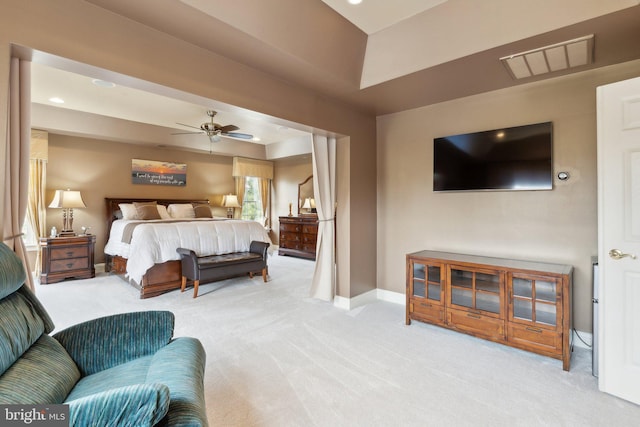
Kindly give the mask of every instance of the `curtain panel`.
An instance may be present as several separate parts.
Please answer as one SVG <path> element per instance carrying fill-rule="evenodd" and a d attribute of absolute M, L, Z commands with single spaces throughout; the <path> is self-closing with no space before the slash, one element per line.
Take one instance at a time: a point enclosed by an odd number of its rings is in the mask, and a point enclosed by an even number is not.
<path fill-rule="evenodd" d="M 336 183 L 336 139 L 314 134 L 312 140 L 314 193 L 319 224 L 316 247 L 316 261 L 314 273 L 312 280 L 311 293 L 312 297 L 328 301 L 334 300 L 336 286 L 335 257 L 335 219 L 334 214 L 336 197 L 335 193 Z"/>
<path fill-rule="evenodd" d="M 23 262 L 27 275 L 26 283 L 29 288 L 34 289 L 33 279 L 25 245 L 21 235 L 28 204 L 29 166 L 30 142 L 31 135 L 30 126 L 30 112 L 31 96 L 30 92 L 31 78 L 31 71 L 30 62 L 16 58 L 11 58 L 10 69 L 8 119 L 7 127 L 4 172 L 5 187 L 3 197 L 4 208 L 3 217 L 3 239 L 16 253 Z"/>
<path fill-rule="evenodd" d="M 268 213 L 269 190 L 270 188 L 271 180 L 262 178 L 258 178 L 259 185 L 260 197 L 262 205 L 264 221 L 263 225 L 271 227 L 270 221 L 271 223 Z"/>

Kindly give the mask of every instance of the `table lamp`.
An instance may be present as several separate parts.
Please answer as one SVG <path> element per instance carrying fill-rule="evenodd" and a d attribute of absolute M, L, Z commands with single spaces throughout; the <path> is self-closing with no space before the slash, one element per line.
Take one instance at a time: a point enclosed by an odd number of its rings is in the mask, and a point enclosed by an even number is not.
<path fill-rule="evenodd" d="M 73 219 L 73 208 L 86 208 L 84 201 L 82 199 L 80 191 L 72 191 L 69 189 L 65 190 L 56 190 L 54 197 L 49 207 L 52 208 L 63 208 L 63 228 L 59 235 L 62 236 L 76 236 L 72 229 Z"/>
<path fill-rule="evenodd" d="M 239 203 L 236 195 L 230 195 L 232 194 L 224 196 L 223 203 L 223 207 L 227 207 L 227 218 L 234 218 L 234 209 L 236 208 L 240 208 L 241 206 Z"/>

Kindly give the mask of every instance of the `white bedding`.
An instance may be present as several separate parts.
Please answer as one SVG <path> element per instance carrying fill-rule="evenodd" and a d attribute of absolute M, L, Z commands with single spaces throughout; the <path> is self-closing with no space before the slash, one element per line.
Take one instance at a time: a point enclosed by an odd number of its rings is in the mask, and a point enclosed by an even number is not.
<path fill-rule="evenodd" d="M 203 256 L 228 253 L 249 251 L 250 242 L 254 240 L 271 243 L 268 233 L 260 223 L 254 221 L 238 220 L 213 220 L 209 218 L 194 218 L 184 222 L 158 223 L 162 220 L 148 220 L 137 226 L 133 232 L 130 244 L 122 242 L 122 234 L 126 224 L 140 221 L 122 220 L 113 221 L 109 239 L 105 247 L 105 253 L 113 256 L 117 255 L 127 259 L 127 277 L 139 283 L 147 270 L 157 263 L 181 259 L 175 249 L 182 247 L 194 250 L 198 256 Z"/>

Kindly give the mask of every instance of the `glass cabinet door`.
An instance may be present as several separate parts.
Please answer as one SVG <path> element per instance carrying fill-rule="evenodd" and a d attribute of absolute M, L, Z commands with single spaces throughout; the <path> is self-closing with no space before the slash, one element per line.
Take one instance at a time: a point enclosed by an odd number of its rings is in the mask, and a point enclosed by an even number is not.
<path fill-rule="evenodd" d="M 451 267 L 450 274 L 450 304 L 456 306 L 465 308 L 478 310 L 499 315 L 501 311 L 501 277 L 499 272 L 489 271 L 467 270 L 463 268 L 455 267 Z"/>
<path fill-rule="evenodd" d="M 411 266 L 411 296 L 414 297 L 423 298 L 434 301 L 441 302 L 442 296 L 441 269 L 440 265 L 430 265 L 412 261 Z"/>
<path fill-rule="evenodd" d="M 556 327 L 558 322 L 557 315 L 557 301 L 559 301 L 559 290 L 558 281 L 554 278 L 550 278 L 530 276 L 513 274 L 511 278 L 511 320 L 519 321 L 522 323 L 534 323 L 540 326 L 545 326 Z"/>

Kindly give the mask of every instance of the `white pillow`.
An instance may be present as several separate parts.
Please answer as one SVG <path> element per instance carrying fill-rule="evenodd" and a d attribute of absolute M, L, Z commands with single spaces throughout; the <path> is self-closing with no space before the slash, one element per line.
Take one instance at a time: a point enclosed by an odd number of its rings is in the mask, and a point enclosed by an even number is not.
<path fill-rule="evenodd" d="M 195 212 L 192 204 L 170 204 L 167 209 L 169 214 L 172 218 L 195 218 Z"/>
<path fill-rule="evenodd" d="M 133 220 L 138 218 L 137 215 L 137 211 L 135 207 L 132 203 L 130 204 L 121 203 L 119 205 L 122 215 L 122 219 L 127 220 Z"/>
<path fill-rule="evenodd" d="M 157 205 L 157 208 L 160 215 L 161 219 L 170 219 L 172 218 L 170 214 L 169 214 L 166 206 L 162 205 Z"/>

